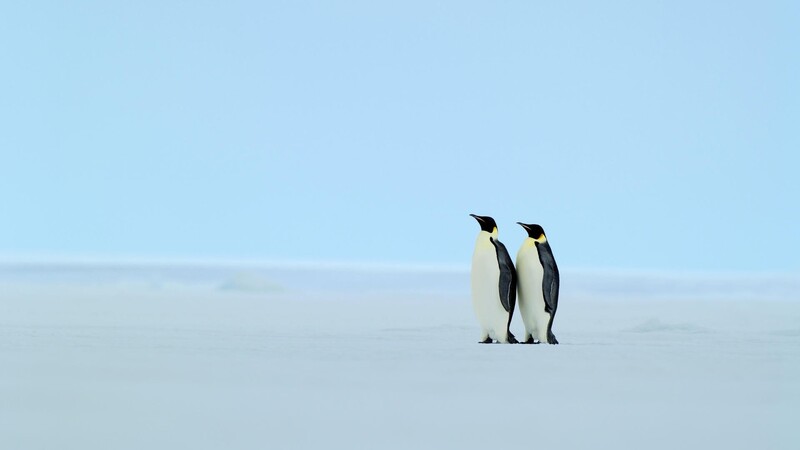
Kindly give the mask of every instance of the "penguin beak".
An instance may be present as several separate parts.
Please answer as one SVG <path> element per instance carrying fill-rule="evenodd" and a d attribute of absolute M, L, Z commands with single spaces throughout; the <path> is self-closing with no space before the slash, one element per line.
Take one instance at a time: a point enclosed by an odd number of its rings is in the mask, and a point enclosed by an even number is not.
<path fill-rule="evenodd" d="M 526 231 L 530 231 L 529 227 L 526 224 L 519 222 L 516 223 L 523 227 Z"/>
<path fill-rule="evenodd" d="M 470 216 L 474 218 L 480 222 L 483 222 L 483 219 L 481 217 L 474 214 L 469 214 Z"/>

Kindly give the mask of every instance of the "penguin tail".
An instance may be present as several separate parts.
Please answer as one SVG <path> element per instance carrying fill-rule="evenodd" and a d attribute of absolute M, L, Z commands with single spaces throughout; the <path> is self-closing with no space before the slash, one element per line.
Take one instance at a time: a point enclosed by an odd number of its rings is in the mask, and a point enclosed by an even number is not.
<path fill-rule="evenodd" d="M 558 344 L 558 342 L 555 336 L 552 332 L 553 331 L 548 330 L 548 334 L 547 338 L 548 344 Z"/>
<path fill-rule="evenodd" d="M 518 341 L 513 334 L 509 331 L 507 334 L 507 342 L 511 344 L 515 344 L 519 343 Z"/>

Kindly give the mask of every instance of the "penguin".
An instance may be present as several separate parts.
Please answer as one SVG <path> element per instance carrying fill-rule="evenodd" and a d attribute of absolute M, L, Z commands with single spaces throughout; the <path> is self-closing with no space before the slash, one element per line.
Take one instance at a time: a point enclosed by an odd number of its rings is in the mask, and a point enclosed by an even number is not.
<path fill-rule="evenodd" d="M 516 265 L 518 272 L 519 294 L 519 303 L 520 311 L 525 327 L 525 333 L 522 343 L 540 343 L 559 344 L 552 330 L 553 319 L 557 311 L 560 280 L 558 268 L 543 228 L 537 224 L 527 224 L 516 222 L 527 231 L 528 237 L 523 241 L 516 258 Z"/>
<path fill-rule="evenodd" d="M 471 280 L 472 303 L 481 328 L 480 343 L 491 343 L 495 340 L 501 343 L 517 343 L 516 339 L 509 329 L 516 302 L 516 272 L 511 258 L 506 248 L 498 239 L 498 229 L 495 221 L 492 217 L 469 214 L 480 223 L 481 230 L 478 234 L 472 259 Z"/>

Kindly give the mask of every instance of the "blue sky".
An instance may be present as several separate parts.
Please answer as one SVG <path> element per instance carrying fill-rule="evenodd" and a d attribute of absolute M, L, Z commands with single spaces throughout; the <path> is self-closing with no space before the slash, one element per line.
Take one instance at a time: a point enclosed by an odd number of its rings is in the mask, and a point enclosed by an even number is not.
<path fill-rule="evenodd" d="M 0 13 L 0 255 L 126 256 L 468 264 L 478 227 L 468 213 L 494 215 L 500 226 L 500 237 L 514 253 L 525 235 L 515 221 L 538 222 L 545 227 L 561 267 L 689 270 L 799 270 L 800 116 L 800 8 L 796 2 L 330 2 L 160 2 L 5 2 Z"/>

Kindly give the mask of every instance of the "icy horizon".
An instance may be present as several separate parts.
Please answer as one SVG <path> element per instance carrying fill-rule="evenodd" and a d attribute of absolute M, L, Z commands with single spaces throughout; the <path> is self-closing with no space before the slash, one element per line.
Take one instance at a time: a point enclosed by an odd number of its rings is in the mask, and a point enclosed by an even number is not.
<path fill-rule="evenodd" d="M 466 295 L 469 285 L 469 267 L 452 265 L 332 262 L 301 262 L 218 259 L 189 260 L 163 259 L 52 258 L 48 259 L 0 259 L 0 283 L 75 283 L 110 284 L 124 282 L 179 286 L 201 286 L 232 291 L 239 290 L 273 292 L 283 290 L 298 292 L 310 291 L 431 292 Z M 611 298 L 746 299 L 800 300 L 800 272 L 686 272 L 647 270 L 562 268 L 563 295 L 585 298 Z"/>

